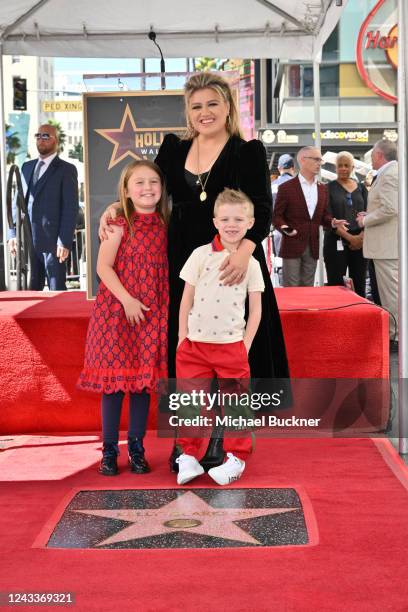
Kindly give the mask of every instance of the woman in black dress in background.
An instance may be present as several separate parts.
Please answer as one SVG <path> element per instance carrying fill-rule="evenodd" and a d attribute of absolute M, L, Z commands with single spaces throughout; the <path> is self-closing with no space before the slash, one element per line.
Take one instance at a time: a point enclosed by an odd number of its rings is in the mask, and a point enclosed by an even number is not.
<path fill-rule="evenodd" d="M 280 317 L 261 242 L 268 235 L 271 222 L 272 203 L 269 173 L 264 146 L 259 140 L 245 141 L 241 137 L 237 111 L 229 84 L 221 77 L 209 72 L 203 72 L 190 78 L 185 87 L 185 104 L 187 124 L 187 137 L 183 140 L 172 134 L 166 136 L 155 160 L 164 173 L 168 192 L 172 200 L 168 240 L 170 295 L 169 318 L 169 377 L 175 377 L 175 357 L 178 340 L 178 328 L 179 308 L 184 285 L 179 276 L 182 267 L 194 249 L 212 241 L 217 232 L 213 224 L 213 208 L 216 197 L 226 187 L 243 190 L 253 202 L 255 210 L 255 224 L 247 233 L 238 251 L 230 255 L 219 281 L 232 285 L 242 281 L 246 272 L 250 256 L 254 256 L 260 263 L 266 288 L 262 296 L 262 318 L 249 354 L 249 360 L 252 378 L 289 378 L 289 373 Z M 206 467 L 222 463 L 223 458 L 217 438 L 212 438 L 203 462 Z M 176 448 L 171 456 L 171 464 L 175 469 L 174 460 L 178 453 Z"/>
<path fill-rule="evenodd" d="M 327 274 L 328 286 L 343 285 L 343 278 L 348 268 L 348 275 L 353 281 L 355 292 L 365 298 L 365 290 L 367 266 L 367 261 L 363 256 L 362 248 L 363 242 L 363 230 L 358 226 L 356 219 L 358 212 L 365 211 L 367 207 L 367 188 L 351 177 L 354 166 L 354 158 L 349 152 L 340 152 L 336 158 L 336 165 L 337 179 L 328 184 L 329 200 L 329 211 L 333 217 L 347 220 L 349 224 L 347 233 L 343 229 L 333 230 L 326 230 L 324 238 L 324 258 Z"/>

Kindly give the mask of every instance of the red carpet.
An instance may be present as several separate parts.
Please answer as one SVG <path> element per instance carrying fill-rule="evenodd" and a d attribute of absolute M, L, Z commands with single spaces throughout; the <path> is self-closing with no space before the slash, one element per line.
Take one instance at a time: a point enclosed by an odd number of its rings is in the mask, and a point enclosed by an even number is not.
<path fill-rule="evenodd" d="M 5 292 L 0 294 L 0 409 L 0 433 L 71 431 L 92 431 L 99 428 L 99 395 L 77 391 L 75 386 L 83 361 L 84 341 L 92 303 L 86 301 L 84 293 Z M 353 378 L 388 379 L 388 315 L 380 309 L 369 304 L 355 294 L 340 287 L 276 289 L 288 353 L 291 376 L 295 378 Z M 373 408 L 375 418 L 368 418 L 369 422 L 384 424 L 384 419 L 378 415 L 384 413 L 384 399 L 380 399 L 380 405 Z M 155 427 L 153 410 L 149 427 Z M 125 429 L 125 418 L 121 423 Z"/>
<path fill-rule="evenodd" d="M 166 460 L 169 444 L 150 435 L 147 444 L 153 469 L 151 474 L 136 477 L 125 471 L 115 479 L 103 478 L 96 473 L 95 467 L 99 458 L 98 445 L 91 435 L 80 437 L 27 437 L 0 443 L 9 448 L 0 454 L 2 556 L 0 574 L 0 591 L 72 591 L 76 593 L 76 609 L 82 611 L 121 610 L 162 611 L 184 610 L 257 611 L 332 611 L 363 612 L 406 611 L 408 607 L 408 572 L 406 545 L 408 538 L 408 470 L 386 442 L 364 439 L 260 440 L 242 479 L 231 487 L 292 487 L 301 489 L 309 499 L 316 523 L 318 542 L 315 546 L 268 548 L 156 550 L 71 550 L 32 547 L 64 498 L 71 495 L 72 489 L 121 487 L 126 488 L 174 488 L 174 476 L 167 471 Z M 199 483 L 201 487 L 213 486 L 206 475 Z M 126 461 L 122 452 L 121 463 Z"/>

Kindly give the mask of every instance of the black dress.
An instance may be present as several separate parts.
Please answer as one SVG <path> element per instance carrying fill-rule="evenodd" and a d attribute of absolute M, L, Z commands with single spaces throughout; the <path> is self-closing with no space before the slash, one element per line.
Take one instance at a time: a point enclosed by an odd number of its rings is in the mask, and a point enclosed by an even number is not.
<path fill-rule="evenodd" d="M 350 250 L 347 241 L 342 240 L 343 250 L 338 250 L 337 245 L 340 239 L 334 230 L 326 230 L 324 238 L 324 258 L 329 286 L 343 285 L 343 278 L 348 268 L 350 277 L 353 281 L 355 292 L 365 298 L 365 292 L 367 261 L 363 256 L 362 250 Z M 329 211 L 332 216 L 338 219 L 346 219 L 349 223 L 348 230 L 350 234 L 357 235 L 363 230 L 357 225 L 356 218 L 358 212 L 367 211 L 367 189 L 360 183 L 352 193 L 348 192 L 336 179 L 328 184 L 329 202 Z"/>
<path fill-rule="evenodd" d="M 213 208 L 216 197 L 225 187 L 240 189 L 250 197 L 255 206 L 255 223 L 245 236 L 257 245 L 253 255 L 260 263 L 266 288 L 262 296 L 262 318 L 251 348 L 249 359 L 252 378 L 289 378 L 289 373 L 280 317 L 261 242 L 268 235 L 271 221 L 272 202 L 269 175 L 264 148 L 260 141 L 254 140 L 247 142 L 236 136 L 230 138 L 212 168 L 206 184 L 207 199 L 204 203 L 200 201 L 201 186 L 186 178 L 185 163 L 192 141 L 179 139 L 174 133 L 165 137 L 156 160 L 166 178 L 167 189 L 172 198 L 172 207 L 168 239 L 170 297 L 169 314 L 169 377 L 175 377 L 175 358 L 178 336 L 179 307 L 185 283 L 179 277 L 180 270 L 194 249 L 212 241 L 217 232 L 213 224 Z"/>

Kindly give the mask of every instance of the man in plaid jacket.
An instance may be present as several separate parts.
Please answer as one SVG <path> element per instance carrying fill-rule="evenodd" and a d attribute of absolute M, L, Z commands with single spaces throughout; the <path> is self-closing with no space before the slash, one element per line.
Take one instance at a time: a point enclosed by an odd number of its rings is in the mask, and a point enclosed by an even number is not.
<path fill-rule="evenodd" d="M 322 161 L 320 150 L 314 147 L 303 147 L 298 154 L 299 174 L 294 178 L 280 185 L 278 191 L 274 208 L 273 219 L 273 224 L 283 235 L 279 256 L 283 258 L 283 283 L 284 287 L 303 286 L 313 286 L 319 251 L 319 227 L 334 228 L 345 223 L 332 218 L 328 211 L 328 194 L 326 186 L 320 183 L 317 179 Z"/>

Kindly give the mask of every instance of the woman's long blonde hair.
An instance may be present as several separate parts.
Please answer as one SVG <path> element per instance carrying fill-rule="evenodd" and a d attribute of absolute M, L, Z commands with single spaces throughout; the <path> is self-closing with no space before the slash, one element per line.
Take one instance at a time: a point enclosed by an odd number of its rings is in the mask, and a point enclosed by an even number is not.
<path fill-rule="evenodd" d="M 132 201 L 126 194 L 128 183 L 133 172 L 136 168 L 147 167 L 154 171 L 160 179 L 161 185 L 161 197 L 156 206 L 156 210 L 164 224 L 168 224 L 170 213 L 164 176 L 158 165 L 151 161 L 142 159 L 130 163 L 123 168 L 119 181 L 118 188 L 118 197 L 120 205 L 120 209 L 119 214 L 123 214 L 126 219 L 131 235 L 132 233 L 132 226 L 131 219 L 135 209 Z"/>
<path fill-rule="evenodd" d="M 196 92 L 203 89 L 209 88 L 215 91 L 229 106 L 229 115 L 227 119 L 226 128 L 229 134 L 242 137 L 239 121 L 238 111 L 232 93 L 229 83 L 222 77 L 212 72 L 206 71 L 192 76 L 186 83 L 184 87 L 184 91 L 185 113 L 187 125 L 186 139 L 191 139 L 195 137 L 197 133 L 191 124 L 189 117 L 189 102 L 192 95 Z"/>

